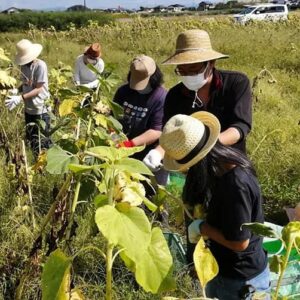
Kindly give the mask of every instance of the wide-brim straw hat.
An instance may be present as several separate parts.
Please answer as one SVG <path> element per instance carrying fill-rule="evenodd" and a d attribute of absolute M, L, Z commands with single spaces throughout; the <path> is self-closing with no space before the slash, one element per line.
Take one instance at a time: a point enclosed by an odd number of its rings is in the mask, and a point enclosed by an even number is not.
<path fill-rule="evenodd" d="M 195 29 L 191 29 L 193 30 L 188 30 L 179 34 L 177 38 L 176 45 L 176 51 L 173 55 L 163 62 L 163 64 L 177 65 L 184 64 L 188 64 L 204 62 L 228 57 L 228 55 L 223 54 L 212 49 L 210 38 L 207 32 L 203 30 Z"/>
<path fill-rule="evenodd" d="M 37 58 L 40 54 L 43 48 L 43 46 L 39 44 L 35 44 L 30 41 L 26 39 L 23 39 L 16 44 L 17 52 L 16 56 L 15 57 L 15 63 L 18 65 L 24 65 L 32 61 Z"/>
<path fill-rule="evenodd" d="M 219 121 L 213 114 L 203 111 L 194 113 L 190 116 L 181 114 L 173 116 L 165 125 L 161 136 L 159 140 L 160 145 L 165 151 L 163 163 L 165 169 L 171 171 L 185 171 L 194 165 L 206 156 L 218 140 L 221 128 Z"/>

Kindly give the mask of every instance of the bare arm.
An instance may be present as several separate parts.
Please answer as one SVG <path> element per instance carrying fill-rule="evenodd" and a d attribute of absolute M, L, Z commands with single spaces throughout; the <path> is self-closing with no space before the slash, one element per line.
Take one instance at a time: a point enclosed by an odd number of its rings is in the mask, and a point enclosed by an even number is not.
<path fill-rule="evenodd" d="M 22 96 L 24 100 L 30 99 L 36 96 L 42 91 L 43 87 L 43 84 L 45 83 L 37 83 L 37 84 L 36 88 L 31 91 L 27 93 L 24 93 Z"/>
<path fill-rule="evenodd" d="M 230 146 L 237 143 L 240 139 L 241 138 L 241 134 L 240 134 L 239 130 L 234 127 L 230 127 L 224 131 L 220 133 L 219 138 L 219 140 L 223 145 Z"/>
<path fill-rule="evenodd" d="M 206 236 L 210 239 L 224 246 L 225 247 L 230 249 L 234 251 L 242 251 L 246 249 L 248 247 L 249 243 L 249 239 L 241 241 L 233 241 L 227 240 L 224 236 L 221 231 L 210 225 L 205 222 L 200 225 L 200 227 L 201 235 Z"/>
<path fill-rule="evenodd" d="M 161 135 L 161 131 L 157 130 L 150 129 L 148 130 L 142 134 L 132 139 L 132 143 L 133 142 L 135 146 L 140 146 L 146 144 L 146 145 L 151 144 L 159 139 L 160 135 Z"/>

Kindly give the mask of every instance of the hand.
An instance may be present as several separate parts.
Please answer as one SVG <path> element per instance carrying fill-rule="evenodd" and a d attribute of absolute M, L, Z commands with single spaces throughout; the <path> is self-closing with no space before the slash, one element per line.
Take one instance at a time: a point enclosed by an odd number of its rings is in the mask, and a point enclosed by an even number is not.
<path fill-rule="evenodd" d="M 21 95 L 17 95 L 13 96 L 9 96 L 6 100 L 5 98 L 5 106 L 11 111 L 18 105 L 21 103 L 22 97 Z"/>
<path fill-rule="evenodd" d="M 153 150 L 150 150 L 148 154 L 147 154 L 143 160 L 143 161 L 146 165 L 148 167 L 153 171 L 157 171 L 161 168 L 162 164 L 161 162 L 162 158 L 162 157 L 159 151 L 155 149 L 151 149 Z"/>
<path fill-rule="evenodd" d="M 196 244 L 199 240 L 201 236 L 200 227 L 200 226 L 204 221 L 205 220 L 198 219 L 196 220 L 194 220 L 188 227 L 188 238 L 190 243 Z"/>
<path fill-rule="evenodd" d="M 9 89 L 8 91 L 9 95 L 13 96 L 11 95 L 17 95 L 19 92 L 20 91 L 16 88 L 12 88 L 14 89 Z"/>
<path fill-rule="evenodd" d="M 125 141 L 124 141 L 118 144 L 117 148 L 123 147 L 130 148 L 135 146 L 135 145 L 132 140 L 127 140 Z"/>

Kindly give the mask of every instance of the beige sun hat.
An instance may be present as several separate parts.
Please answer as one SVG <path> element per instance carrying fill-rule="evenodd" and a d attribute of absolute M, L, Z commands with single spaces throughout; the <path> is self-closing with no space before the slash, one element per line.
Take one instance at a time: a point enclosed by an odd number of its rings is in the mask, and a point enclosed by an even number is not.
<path fill-rule="evenodd" d="M 149 82 L 151 75 L 155 74 L 156 68 L 156 64 L 154 60 L 150 57 L 145 55 L 139 55 L 132 60 L 130 68 L 130 80 L 129 84 L 131 89 L 138 90 L 142 90 L 146 88 Z"/>
<path fill-rule="evenodd" d="M 193 30 L 188 30 L 179 34 L 177 38 L 176 45 L 176 50 L 174 55 L 173 55 L 163 62 L 163 64 L 169 64 L 173 65 L 186 64 L 196 63 L 225 58 L 229 57 L 212 49 L 210 38 L 207 32 L 203 30 L 195 29 L 191 29 Z"/>
<path fill-rule="evenodd" d="M 24 65 L 32 61 L 37 58 L 40 54 L 43 48 L 41 44 L 35 44 L 30 41 L 26 39 L 22 39 L 16 44 L 17 52 L 15 59 L 15 63 L 18 65 Z"/>
<path fill-rule="evenodd" d="M 163 162 L 164 168 L 171 171 L 185 171 L 206 156 L 213 147 L 217 141 L 220 133 L 221 127 L 219 121 L 213 114 L 203 111 L 192 114 L 191 116 L 179 114 L 172 117 L 165 125 L 161 136 L 159 140 L 161 147 L 165 150 L 165 154 Z"/>

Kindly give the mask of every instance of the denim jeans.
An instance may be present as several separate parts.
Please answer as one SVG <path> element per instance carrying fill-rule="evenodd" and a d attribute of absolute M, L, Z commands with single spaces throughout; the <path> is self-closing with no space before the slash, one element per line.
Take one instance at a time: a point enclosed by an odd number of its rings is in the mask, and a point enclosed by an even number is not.
<path fill-rule="evenodd" d="M 241 291 L 246 289 L 248 287 L 252 288 L 253 291 L 260 292 L 270 292 L 270 273 L 268 265 L 265 270 L 251 280 L 243 280 L 227 278 L 223 277 L 219 275 L 209 282 L 208 283 L 206 289 L 206 293 L 207 297 L 214 298 L 214 297 L 220 300 L 250 300 L 253 298 L 250 292 L 247 297 L 246 293 L 242 297 Z M 269 294 L 264 300 L 270 300 Z"/>
<path fill-rule="evenodd" d="M 49 136 L 50 126 L 50 118 L 48 114 L 46 113 L 39 115 L 32 115 L 25 113 L 26 133 L 26 138 L 29 143 L 31 148 L 36 156 L 39 154 L 39 146 L 43 149 L 47 149 L 51 147 L 52 143 L 52 142 Z M 45 122 L 45 126 L 46 127 L 42 128 L 39 126 L 39 120 L 41 120 Z"/>

